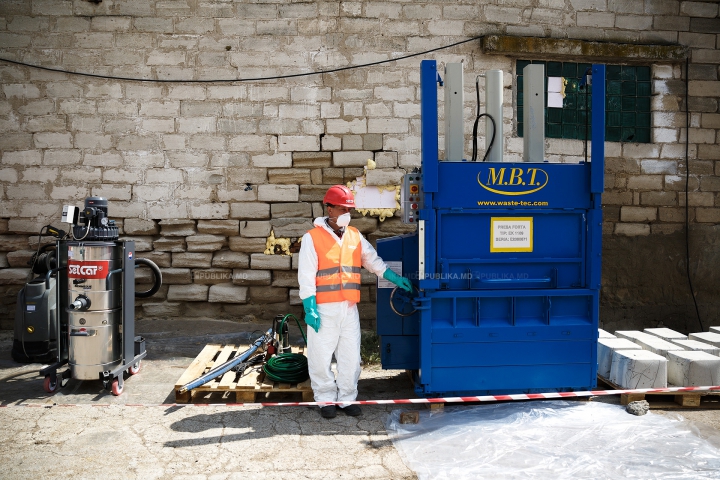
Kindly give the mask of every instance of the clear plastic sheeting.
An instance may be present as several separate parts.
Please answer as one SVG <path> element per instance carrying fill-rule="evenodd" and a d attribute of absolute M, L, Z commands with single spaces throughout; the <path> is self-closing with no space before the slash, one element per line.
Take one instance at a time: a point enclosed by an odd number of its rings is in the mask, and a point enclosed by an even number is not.
<path fill-rule="evenodd" d="M 543 401 L 462 407 L 447 407 L 441 412 L 421 411 L 419 424 L 399 424 L 400 410 L 392 411 L 386 422 L 387 431 L 406 465 L 415 471 L 420 479 L 580 479 L 720 479 L 720 450 L 707 440 L 700 437 L 698 430 L 678 416 L 674 418 L 649 413 L 639 417 L 626 413 L 624 407 L 594 402 Z"/>

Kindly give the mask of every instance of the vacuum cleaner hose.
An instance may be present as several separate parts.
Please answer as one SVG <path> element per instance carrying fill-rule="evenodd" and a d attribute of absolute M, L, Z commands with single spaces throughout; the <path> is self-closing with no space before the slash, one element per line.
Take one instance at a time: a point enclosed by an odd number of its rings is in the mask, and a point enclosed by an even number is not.
<path fill-rule="evenodd" d="M 137 298 L 146 298 L 151 296 L 155 294 L 160 288 L 162 284 L 162 275 L 160 270 L 158 266 L 152 261 L 148 259 L 142 258 L 137 258 L 135 261 L 136 267 L 140 265 L 144 265 L 150 268 L 153 273 L 154 278 L 154 282 L 152 287 L 148 290 L 143 292 L 136 291 L 135 296 Z"/>

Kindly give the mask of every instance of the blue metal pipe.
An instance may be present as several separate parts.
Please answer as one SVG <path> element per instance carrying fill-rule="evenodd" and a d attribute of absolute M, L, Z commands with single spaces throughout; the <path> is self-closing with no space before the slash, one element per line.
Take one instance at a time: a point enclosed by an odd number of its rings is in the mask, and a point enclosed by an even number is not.
<path fill-rule="evenodd" d="M 423 168 L 424 192 L 429 193 L 438 192 L 438 171 L 437 167 L 438 157 L 438 137 L 437 104 L 438 99 L 437 84 L 441 82 L 435 60 L 422 60 L 421 65 L 421 118 L 431 118 L 435 121 L 421 121 L 421 152 Z"/>
<path fill-rule="evenodd" d="M 238 356 L 217 367 L 214 368 L 205 374 L 181 387 L 178 393 L 184 393 L 205 384 L 230 370 L 239 364 L 242 363 L 252 356 L 263 344 L 267 344 L 272 338 L 272 327 L 262 336 L 255 341 L 250 348 Z"/>

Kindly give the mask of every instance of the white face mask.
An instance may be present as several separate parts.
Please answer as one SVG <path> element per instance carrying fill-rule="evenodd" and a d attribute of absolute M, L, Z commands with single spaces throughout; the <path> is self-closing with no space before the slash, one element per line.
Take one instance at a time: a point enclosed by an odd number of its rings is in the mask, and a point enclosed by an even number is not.
<path fill-rule="evenodd" d="M 336 221 L 334 222 L 340 227 L 345 227 L 349 225 L 351 218 L 351 217 L 350 213 L 346 213 L 337 217 Z"/>

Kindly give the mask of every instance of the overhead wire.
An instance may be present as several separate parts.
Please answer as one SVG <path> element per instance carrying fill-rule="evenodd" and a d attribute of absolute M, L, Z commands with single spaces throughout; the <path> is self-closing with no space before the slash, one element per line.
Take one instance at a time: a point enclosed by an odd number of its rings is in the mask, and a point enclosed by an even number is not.
<path fill-rule="evenodd" d="M 79 72 L 72 71 L 32 64 L 4 58 L 0 58 L 1 61 L 22 66 L 60 73 L 83 76 L 94 78 L 126 81 L 160 83 L 228 83 L 251 82 L 285 79 L 333 73 L 379 65 L 424 55 L 481 39 L 482 35 L 420 52 L 405 55 L 398 57 L 362 64 L 301 73 L 260 77 L 229 79 L 157 79 L 126 77 Z"/>
<path fill-rule="evenodd" d="M 686 57 L 685 74 L 685 112 L 686 116 L 685 157 L 686 174 L 685 183 L 685 226 L 684 230 L 685 236 L 685 251 L 686 275 L 690 291 L 694 304 L 697 320 L 700 326 L 700 332 L 705 331 L 699 310 L 695 291 L 693 286 L 690 268 L 690 246 L 689 223 L 689 178 L 690 174 L 689 155 L 689 131 L 690 127 L 689 100 L 689 57 Z"/>

